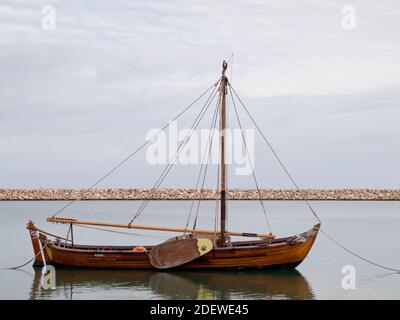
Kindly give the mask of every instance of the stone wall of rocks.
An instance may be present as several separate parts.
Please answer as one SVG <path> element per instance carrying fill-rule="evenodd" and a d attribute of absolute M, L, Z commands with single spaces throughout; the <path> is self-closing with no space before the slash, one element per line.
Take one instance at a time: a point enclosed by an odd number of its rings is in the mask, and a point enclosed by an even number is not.
<path fill-rule="evenodd" d="M 146 189 L 122 189 L 115 188 L 111 189 L 93 189 L 89 190 L 83 189 L 0 189 L 0 200 L 142 200 L 146 199 L 155 200 L 185 200 L 198 199 L 209 200 L 218 199 L 218 193 L 214 190 L 178 189 L 160 189 L 156 190 Z M 387 200 L 392 200 L 396 201 L 400 200 L 400 189 L 304 189 L 300 190 L 288 189 L 262 189 L 260 192 L 263 199 L 268 200 Z M 256 189 L 233 189 L 228 192 L 228 199 L 235 200 L 256 200 L 260 198 Z"/>

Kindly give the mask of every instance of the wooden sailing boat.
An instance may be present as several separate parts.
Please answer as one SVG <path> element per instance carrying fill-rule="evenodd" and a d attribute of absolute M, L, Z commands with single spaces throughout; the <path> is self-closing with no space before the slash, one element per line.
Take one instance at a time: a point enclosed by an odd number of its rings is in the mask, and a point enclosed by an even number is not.
<path fill-rule="evenodd" d="M 159 226 L 145 226 L 130 224 L 122 224 L 94 221 L 85 221 L 74 219 L 51 217 L 46 221 L 69 225 L 69 230 L 66 237 L 58 236 L 37 228 L 33 222 L 29 221 L 27 227 L 29 231 L 35 255 L 34 266 L 40 266 L 48 264 L 71 267 L 125 268 L 136 269 L 168 269 L 172 268 L 201 269 L 286 268 L 294 268 L 305 259 L 317 236 L 320 224 L 314 225 L 309 231 L 289 237 L 277 238 L 270 233 L 265 234 L 244 232 L 235 232 L 227 230 L 227 213 L 226 198 L 227 188 L 225 152 L 226 100 L 229 82 L 225 74 L 228 64 L 224 61 L 222 75 L 215 85 L 219 92 L 218 106 L 220 115 L 220 161 L 219 165 L 220 219 L 220 225 L 219 230 L 206 230 L 182 228 L 167 228 Z M 143 246 L 139 244 L 135 246 L 115 246 L 81 245 L 74 243 L 73 230 L 74 225 L 150 230 L 164 232 L 183 233 L 168 241 L 154 246 Z M 243 241 L 231 241 L 232 236 L 260 238 L 255 240 Z"/>

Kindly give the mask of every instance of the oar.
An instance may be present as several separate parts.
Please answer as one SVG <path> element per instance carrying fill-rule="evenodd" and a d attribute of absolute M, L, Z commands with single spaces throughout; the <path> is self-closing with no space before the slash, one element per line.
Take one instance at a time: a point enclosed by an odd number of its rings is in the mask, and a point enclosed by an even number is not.
<path fill-rule="evenodd" d="M 196 259 L 209 252 L 213 249 L 213 242 L 209 239 L 202 239 L 186 239 L 170 241 L 154 246 L 151 250 L 149 255 L 150 259 L 150 263 L 155 267 L 159 269 L 166 269 L 179 266 L 187 263 Z"/>

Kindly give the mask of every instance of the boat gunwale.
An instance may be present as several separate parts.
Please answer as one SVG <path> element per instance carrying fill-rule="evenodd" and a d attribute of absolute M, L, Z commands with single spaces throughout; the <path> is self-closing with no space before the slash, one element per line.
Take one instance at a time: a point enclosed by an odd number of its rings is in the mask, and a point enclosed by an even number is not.
<path fill-rule="evenodd" d="M 52 248 L 69 252 L 94 253 L 112 253 L 147 254 L 154 246 L 143 246 L 148 251 L 131 251 L 137 245 L 127 246 L 115 246 L 93 245 L 85 245 L 73 244 L 62 242 L 54 243 L 54 241 L 46 238 L 42 241 Z M 291 246 L 303 243 L 291 243 L 288 241 L 297 237 L 295 236 L 306 236 L 308 242 L 310 240 L 307 236 L 308 233 L 314 230 L 318 230 L 319 226 L 316 225 L 307 231 L 297 235 L 293 236 L 279 238 L 269 241 L 264 239 L 258 240 L 242 241 L 232 242 L 231 246 L 223 247 L 214 247 L 213 251 L 222 252 L 237 250 L 268 248 L 274 248 L 287 245 Z"/>
<path fill-rule="evenodd" d="M 64 246 L 55 244 L 51 242 L 47 245 L 58 250 L 73 252 L 92 253 L 121 253 L 138 254 L 149 253 L 149 252 L 153 246 L 145 248 L 149 251 L 134 251 L 131 249 L 136 246 L 130 246 L 125 249 L 117 249 L 112 246 L 102 248 L 98 247 L 97 250 L 94 246 L 90 248 L 85 249 L 75 244 L 73 249 L 72 246 Z M 288 243 L 286 240 L 281 242 L 272 244 L 264 245 L 256 245 L 238 246 L 216 247 L 212 250 L 217 252 L 225 251 L 229 251 L 251 249 L 255 249 L 277 247 L 287 245 L 295 245 Z"/>

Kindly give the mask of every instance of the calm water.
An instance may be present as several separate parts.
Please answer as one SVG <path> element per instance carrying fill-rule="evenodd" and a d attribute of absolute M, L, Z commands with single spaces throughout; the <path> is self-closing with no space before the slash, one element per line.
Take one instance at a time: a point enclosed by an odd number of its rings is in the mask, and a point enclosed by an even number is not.
<path fill-rule="evenodd" d="M 29 265 L 20 270 L 0 270 L 0 299 L 288 299 L 400 299 L 400 274 L 378 269 L 352 257 L 320 234 L 307 259 L 294 271 L 188 272 L 164 272 L 67 269 L 57 268 L 55 291 L 40 290 L 40 271 L 36 271 Z M 377 262 L 389 266 L 400 268 L 400 247 L 397 237 L 400 226 L 400 202 L 313 202 L 314 206 L 319 213 L 325 230 L 348 247 Z M 30 240 L 25 225 L 30 218 L 40 227 L 66 235 L 66 226 L 47 224 L 44 219 L 62 207 L 63 202 L 0 202 L 0 267 L 19 265 L 33 256 Z M 302 202 L 266 202 L 274 234 L 278 236 L 292 235 L 309 229 L 315 221 Z M 76 203 L 66 210 L 61 216 L 127 223 L 140 203 L 133 201 L 87 201 Z M 191 202 L 156 201 L 151 203 L 137 221 L 138 224 L 152 224 L 167 226 L 184 227 Z M 99 244 L 157 244 L 170 235 L 140 231 L 147 236 L 116 234 L 75 227 L 75 242 Z M 233 231 L 254 232 L 266 232 L 265 217 L 255 201 L 229 203 L 229 229 Z M 198 228 L 213 228 L 214 202 L 203 202 L 199 215 Z M 356 271 L 356 289 L 343 289 L 341 283 L 344 276 L 341 272 L 344 265 L 353 265 Z"/>

